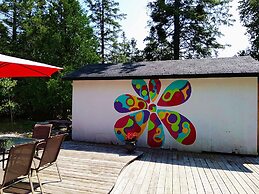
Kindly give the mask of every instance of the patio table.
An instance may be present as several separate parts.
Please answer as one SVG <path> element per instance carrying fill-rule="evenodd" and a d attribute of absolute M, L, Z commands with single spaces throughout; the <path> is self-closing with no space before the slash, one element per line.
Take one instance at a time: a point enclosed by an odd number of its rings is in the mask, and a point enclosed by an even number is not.
<path fill-rule="evenodd" d="M 2 161 L 2 167 L 4 170 L 4 161 L 8 159 L 6 157 L 5 159 L 5 154 L 10 150 L 13 145 L 16 145 L 37 142 L 41 141 L 42 139 L 29 138 L 25 137 L 17 137 L 7 136 L 3 136 L 1 137 L 0 138 L 0 154 L 2 154 L 2 159 L 1 158 L 0 162 Z"/>

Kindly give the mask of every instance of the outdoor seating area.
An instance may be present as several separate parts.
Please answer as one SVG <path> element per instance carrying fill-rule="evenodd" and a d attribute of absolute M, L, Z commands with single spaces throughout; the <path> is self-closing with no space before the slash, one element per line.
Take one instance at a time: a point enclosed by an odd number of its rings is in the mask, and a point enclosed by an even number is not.
<path fill-rule="evenodd" d="M 123 147 L 110 145 L 92 144 L 82 142 L 64 141 L 57 160 L 62 181 L 60 181 L 59 174 L 55 165 L 53 165 L 45 169 L 38 172 L 44 193 L 83 193 L 108 193 L 112 190 L 121 171 L 130 163 L 143 154 L 143 151 L 137 151 L 129 155 Z M 22 182 L 18 183 L 7 189 L 6 189 L 4 193 L 19 193 L 23 194 L 31 192 L 30 184 L 28 178 Z M 33 175 L 32 180 L 34 187 L 35 193 L 41 193 L 41 189 L 36 176 Z M 48 146 L 47 142 L 46 149 Z"/>
<path fill-rule="evenodd" d="M 39 172 L 55 164 L 58 171 L 59 172 L 57 164 L 56 161 L 58 157 L 62 142 L 64 141 L 66 134 L 62 134 L 53 136 L 50 136 L 52 127 L 52 124 L 48 124 L 44 125 L 40 124 L 36 124 L 33 129 L 32 138 L 24 137 L 21 136 L 19 137 L 4 136 L 0 137 L 1 162 L 2 162 L 1 177 L 2 182 L 0 186 L 0 193 L 3 193 L 5 189 L 21 181 L 25 178 L 28 178 L 30 185 L 30 192 L 34 194 L 34 186 L 32 182 L 32 177 L 35 171 L 38 183 L 40 187 L 41 193 L 44 193 L 43 190 L 39 175 Z M 61 177 L 60 172 L 59 175 L 59 179 L 61 182 Z"/>
<path fill-rule="evenodd" d="M 57 169 L 54 165 L 39 172 L 41 182 L 44 193 L 77 193 L 81 194 L 90 193 L 144 193 L 171 193 L 259 193 L 259 158 L 254 156 L 245 156 L 226 154 L 204 153 L 178 152 L 180 151 L 143 148 L 137 148 L 132 154 L 128 154 L 123 146 L 102 144 L 95 144 L 82 142 L 68 141 L 64 141 L 57 160 L 62 180 L 59 180 L 59 176 Z M 5 190 L 5 193 L 30 193 L 30 188 L 29 179 L 25 180 Z M 36 194 L 41 192 L 36 175 L 32 179 Z"/>

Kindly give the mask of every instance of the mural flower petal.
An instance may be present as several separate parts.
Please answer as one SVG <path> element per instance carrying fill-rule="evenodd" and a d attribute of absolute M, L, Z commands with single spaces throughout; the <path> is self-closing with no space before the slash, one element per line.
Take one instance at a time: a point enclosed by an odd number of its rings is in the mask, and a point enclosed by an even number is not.
<path fill-rule="evenodd" d="M 129 94 L 123 94 L 116 99 L 114 103 L 114 107 L 118 112 L 123 113 L 131 112 L 133 111 L 147 109 L 147 103 L 142 99 Z"/>
<path fill-rule="evenodd" d="M 148 103 L 150 102 L 149 95 L 148 87 L 147 86 L 146 82 L 142 79 L 138 80 L 132 80 L 132 86 L 138 95 L 142 98 Z"/>
<path fill-rule="evenodd" d="M 162 122 L 168 130 L 171 135 L 174 139 L 180 143 L 185 145 L 189 145 L 193 144 L 196 138 L 196 132 L 195 128 L 191 122 L 185 117 L 177 112 L 173 111 L 163 110 L 158 110 L 158 115 Z"/>
<path fill-rule="evenodd" d="M 148 123 L 148 139 L 147 141 L 149 146 L 152 147 L 161 147 L 163 145 L 164 141 L 165 138 L 162 124 L 160 120 L 157 116 L 156 113 L 151 113 L 149 122 Z"/>
<path fill-rule="evenodd" d="M 161 83 L 159 79 L 151 79 L 149 82 L 149 94 L 152 101 L 153 102 L 155 101 L 158 96 L 159 93 L 161 89 Z"/>
<path fill-rule="evenodd" d="M 115 134 L 118 139 L 123 142 L 125 140 L 126 136 L 126 134 L 130 132 L 132 133 L 136 133 L 137 135 L 137 139 L 139 138 L 144 131 L 145 127 L 146 129 L 147 122 L 149 118 L 150 113 L 146 110 L 143 110 L 138 112 L 130 114 L 121 118 L 116 122 L 114 126 Z"/>
<path fill-rule="evenodd" d="M 164 107 L 180 105 L 181 104 L 188 100 L 191 94 L 191 87 L 190 83 L 186 80 L 178 80 L 173 82 L 166 88 L 158 102 L 157 106 L 166 106 Z"/>

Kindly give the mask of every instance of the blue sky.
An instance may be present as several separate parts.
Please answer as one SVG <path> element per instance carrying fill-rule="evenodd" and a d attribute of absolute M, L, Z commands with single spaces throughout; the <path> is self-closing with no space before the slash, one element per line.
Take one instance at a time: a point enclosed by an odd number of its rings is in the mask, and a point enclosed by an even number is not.
<path fill-rule="evenodd" d="M 120 4 L 120 9 L 122 13 L 126 13 L 127 15 L 126 19 L 120 22 L 124 31 L 125 31 L 127 37 L 130 39 L 133 37 L 137 40 L 138 47 L 143 50 L 144 46 L 143 40 L 148 34 L 147 22 L 148 18 L 146 6 L 150 0 L 117 0 Z M 219 57 L 231 57 L 235 55 L 239 50 L 246 49 L 249 45 L 248 38 L 245 34 L 245 28 L 240 24 L 239 17 L 237 9 L 238 4 L 238 0 L 233 0 L 231 4 L 232 6 L 230 12 L 233 16 L 236 21 L 233 26 L 229 27 L 220 27 L 221 31 L 225 36 L 217 40 L 222 44 L 227 44 L 232 45 L 219 52 Z"/>

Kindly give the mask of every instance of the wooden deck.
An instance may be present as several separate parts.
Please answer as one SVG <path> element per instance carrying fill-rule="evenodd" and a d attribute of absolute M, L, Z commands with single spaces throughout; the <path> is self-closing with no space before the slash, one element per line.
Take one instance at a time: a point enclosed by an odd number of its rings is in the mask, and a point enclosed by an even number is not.
<path fill-rule="evenodd" d="M 44 169 L 40 173 L 41 182 L 43 183 L 44 193 L 59 194 L 85 194 L 89 193 L 98 194 L 106 194 L 111 191 L 122 169 L 144 152 L 138 151 L 130 155 L 128 155 L 122 147 L 118 146 L 95 144 L 76 142 L 64 142 L 58 158 L 58 165 L 62 178 L 62 182 L 60 182 L 55 165 L 49 168 Z M 6 193 L 30 193 L 29 181 L 25 181 L 3 191 Z M 36 193 L 40 193 L 39 185 L 37 183 L 35 175 L 33 182 L 34 182 Z"/>
<path fill-rule="evenodd" d="M 224 194 L 229 193 L 259 193 L 259 157 L 201 153 L 193 153 L 164 150 L 156 150 L 141 148 L 133 155 L 127 155 L 122 147 L 116 146 L 71 142 L 65 142 L 59 157 L 58 162 L 63 179 L 63 181 L 59 183 L 55 167 L 42 171 L 41 175 L 44 185 L 44 192 L 49 193 L 58 194 L 75 193 L 79 194 L 92 193 L 133 194 L 146 193 L 151 194 L 155 193 L 159 194 L 186 193 L 220 193 Z M 16 186 L 17 193 L 27 193 L 28 183 L 24 183 Z M 40 188 L 36 188 L 38 192 Z"/>
<path fill-rule="evenodd" d="M 160 194 L 177 194 L 181 193 L 184 194 L 188 193 L 192 194 L 211 193 L 221 194 L 234 193 L 259 193 L 259 158 L 250 156 L 242 156 L 218 154 L 192 153 L 163 150 L 159 150 L 141 149 L 144 153 L 140 159 L 135 161 L 125 168 L 123 172 L 120 175 L 112 192 L 112 194 L 125 194 L 129 193 L 136 194 L 151 194 L 155 193 Z"/>

